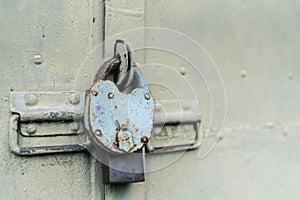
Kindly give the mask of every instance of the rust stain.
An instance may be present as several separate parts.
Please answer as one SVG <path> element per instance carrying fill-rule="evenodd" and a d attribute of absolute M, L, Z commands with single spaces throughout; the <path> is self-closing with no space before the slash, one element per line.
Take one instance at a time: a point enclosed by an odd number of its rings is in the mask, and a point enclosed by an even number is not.
<path fill-rule="evenodd" d="M 122 124 L 121 127 L 121 129 L 125 131 L 129 129 L 127 127 L 126 124 Z"/>
<path fill-rule="evenodd" d="M 97 117 L 95 112 L 93 112 L 92 115 L 92 121 L 95 121 Z"/>

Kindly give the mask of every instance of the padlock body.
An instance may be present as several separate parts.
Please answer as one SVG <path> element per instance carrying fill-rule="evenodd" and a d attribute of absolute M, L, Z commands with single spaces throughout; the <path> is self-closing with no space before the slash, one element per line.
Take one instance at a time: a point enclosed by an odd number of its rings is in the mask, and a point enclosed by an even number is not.
<path fill-rule="evenodd" d="M 147 89 L 143 88 L 136 88 L 129 93 L 128 94 L 120 92 L 114 83 L 108 80 L 99 80 L 91 87 L 89 100 L 88 113 L 90 130 L 98 141 L 101 146 L 113 152 L 134 152 L 142 148 L 146 142 L 150 139 L 153 126 L 154 110 L 154 101 Z"/>

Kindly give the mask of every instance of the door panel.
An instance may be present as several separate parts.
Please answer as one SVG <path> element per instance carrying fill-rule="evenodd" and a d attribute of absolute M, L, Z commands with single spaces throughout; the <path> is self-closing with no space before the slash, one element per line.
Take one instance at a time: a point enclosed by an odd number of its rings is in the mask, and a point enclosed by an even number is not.
<path fill-rule="evenodd" d="M 18 91 L 72 91 L 77 71 L 86 55 L 92 48 L 102 40 L 103 34 L 103 1 L 72 1 L 56 0 L 54 1 L 0 1 L 1 42 L 0 57 L 1 66 L 0 71 L 0 125 L 1 129 L 0 140 L 0 181 L 1 185 L 0 194 L 0 199 L 82 199 L 101 198 L 101 186 L 98 181 L 98 166 L 88 153 L 61 154 L 30 157 L 23 157 L 15 155 L 9 151 L 8 138 L 8 128 L 10 115 L 9 108 L 9 94 L 11 89 Z M 42 64 L 35 64 L 34 57 L 39 54 L 42 58 Z"/>

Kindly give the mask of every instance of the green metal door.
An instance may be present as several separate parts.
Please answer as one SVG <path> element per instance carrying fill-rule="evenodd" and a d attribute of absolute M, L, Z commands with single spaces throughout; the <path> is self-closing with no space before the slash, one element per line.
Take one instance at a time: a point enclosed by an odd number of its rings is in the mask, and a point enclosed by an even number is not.
<path fill-rule="evenodd" d="M 296 199 L 300 194 L 298 187 L 300 161 L 299 150 L 300 110 L 299 104 L 300 74 L 299 61 L 300 43 L 300 17 L 298 1 L 272 1 L 268 0 L 256 1 L 195 1 L 147 0 L 127 1 L 115 0 L 99 1 L 95 0 L 79 1 L 7 1 L 1 0 L 0 5 L 1 42 L 0 63 L 0 145 L 0 199 L 284 199 Z M 81 73 L 81 65 L 88 54 L 103 41 L 123 32 L 146 26 L 164 28 L 190 38 L 203 47 L 203 51 L 217 67 L 225 89 L 224 110 L 214 110 L 212 106 L 211 94 L 205 83 L 205 78 L 193 72 L 193 67 L 189 62 L 178 55 L 158 50 L 146 49 L 136 52 L 138 62 L 152 65 L 144 71 L 148 79 L 155 78 L 167 80 L 173 90 L 185 96 L 189 96 L 188 90 L 182 89 L 178 83 L 178 78 L 170 76 L 169 71 L 158 70 L 160 65 L 168 66 L 179 74 L 195 91 L 201 116 L 203 132 L 203 143 L 208 144 L 207 149 L 200 148 L 192 151 L 159 154 L 145 157 L 146 182 L 118 185 L 102 185 L 101 165 L 87 152 L 56 154 L 37 156 L 17 156 L 9 150 L 10 91 L 72 91 L 78 78 L 84 79 L 91 74 Z M 169 99 L 175 97 L 159 86 L 150 83 L 151 94 L 160 100 Z M 154 36 L 145 31 L 143 35 L 136 36 L 145 40 L 145 46 L 164 37 L 158 35 Z M 225 125 L 211 126 L 210 121 L 213 116 L 223 115 L 226 109 Z M 181 41 L 169 41 L 175 44 Z M 189 49 L 192 56 L 194 49 Z M 222 130 L 221 137 L 218 130 Z"/>

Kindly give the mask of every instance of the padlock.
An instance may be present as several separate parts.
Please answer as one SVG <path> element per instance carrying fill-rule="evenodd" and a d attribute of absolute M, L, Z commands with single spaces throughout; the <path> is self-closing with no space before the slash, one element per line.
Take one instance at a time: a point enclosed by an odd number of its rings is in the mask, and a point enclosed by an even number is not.
<path fill-rule="evenodd" d="M 121 40 L 116 40 L 114 51 L 114 56 L 100 67 L 95 77 L 93 84 L 88 91 L 87 97 L 85 125 L 87 128 L 89 141 L 91 145 L 90 150 L 100 155 L 103 166 L 103 181 L 110 184 L 117 183 L 136 182 L 144 180 L 142 147 L 149 141 L 153 127 L 154 109 L 155 102 L 150 93 L 144 77 L 140 69 L 136 66 L 133 53 L 125 42 Z M 121 44 L 125 53 L 118 53 L 117 47 Z"/>

